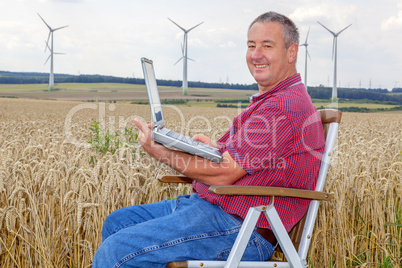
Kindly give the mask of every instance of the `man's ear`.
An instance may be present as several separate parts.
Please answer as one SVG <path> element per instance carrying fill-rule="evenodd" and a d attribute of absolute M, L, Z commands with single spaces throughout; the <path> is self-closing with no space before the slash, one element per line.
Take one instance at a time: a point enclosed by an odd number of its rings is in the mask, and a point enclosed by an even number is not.
<path fill-rule="evenodd" d="M 289 63 L 292 63 L 296 61 L 297 59 L 297 55 L 299 47 L 299 45 L 295 43 L 293 43 L 288 49 L 288 59 Z"/>

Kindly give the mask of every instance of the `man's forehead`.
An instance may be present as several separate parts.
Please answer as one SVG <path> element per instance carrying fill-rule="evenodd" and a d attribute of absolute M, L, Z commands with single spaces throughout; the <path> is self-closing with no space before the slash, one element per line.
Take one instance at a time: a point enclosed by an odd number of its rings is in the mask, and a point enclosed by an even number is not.
<path fill-rule="evenodd" d="M 265 28 L 268 28 L 275 29 L 273 28 L 280 29 L 281 31 L 282 27 L 281 23 L 274 21 L 269 21 L 265 22 L 261 21 L 258 21 L 251 25 L 250 30 L 255 27 L 261 26 Z"/>
<path fill-rule="evenodd" d="M 252 27 L 248 33 L 248 40 L 251 41 L 265 42 L 268 43 L 275 42 L 279 41 L 276 39 L 282 39 L 283 34 L 281 25 L 278 23 L 268 22 L 270 23 L 255 23 Z"/>

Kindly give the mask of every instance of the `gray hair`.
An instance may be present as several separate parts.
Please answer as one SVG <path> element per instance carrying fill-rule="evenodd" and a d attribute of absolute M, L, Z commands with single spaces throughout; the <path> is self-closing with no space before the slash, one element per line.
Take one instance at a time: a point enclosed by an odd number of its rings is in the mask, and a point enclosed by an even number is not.
<path fill-rule="evenodd" d="M 251 28 L 256 22 L 266 23 L 267 22 L 276 22 L 280 24 L 281 24 L 283 31 L 283 38 L 285 45 L 285 49 L 287 49 L 294 43 L 299 44 L 299 34 L 298 29 L 294 23 L 293 21 L 292 21 L 287 17 L 281 14 L 271 11 L 258 16 L 249 26 L 249 32 Z"/>

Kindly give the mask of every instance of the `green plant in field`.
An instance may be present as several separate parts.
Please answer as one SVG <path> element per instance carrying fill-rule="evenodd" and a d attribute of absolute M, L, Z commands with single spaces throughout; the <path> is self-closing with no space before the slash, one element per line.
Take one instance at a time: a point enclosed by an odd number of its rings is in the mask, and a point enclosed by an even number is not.
<path fill-rule="evenodd" d="M 395 267 L 393 262 L 391 261 L 390 256 L 389 256 L 385 258 L 384 256 L 383 264 L 380 264 L 380 267 L 383 268 L 391 268 Z"/>
<path fill-rule="evenodd" d="M 133 132 L 133 128 L 125 128 L 123 132 L 119 131 L 112 133 L 108 131 L 101 129 L 99 121 L 94 121 L 90 126 L 90 137 L 88 141 L 97 152 L 103 154 L 109 153 L 114 154 L 119 148 L 128 147 L 137 143 L 138 134 Z M 95 159 L 91 156 L 91 162 L 94 163 Z M 133 155 L 135 152 L 133 150 Z"/>
<path fill-rule="evenodd" d="M 176 200 L 178 196 L 178 195 L 173 196 L 169 195 L 170 196 L 167 196 L 166 200 Z M 179 195 L 185 195 L 189 194 L 187 192 L 187 188 L 184 188 L 182 193 L 179 193 Z"/>
<path fill-rule="evenodd" d="M 400 201 L 397 201 L 395 208 L 396 214 L 395 222 L 389 222 L 385 223 L 385 226 L 388 227 L 389 232 L 394 234 L 396 238 L 397 237 L 402 237 L 402 210 Z M 380 266 L 386 268 L 391 267 L 395 267 L 397 260 L 394 259 L 390 256 L 385 257 L 384 255 L 383 264 Z M 400 243 L 399 246 L 399 250 L 402 254 L 402 246 Z M 391 248 L 391 244 L 386 246 L 388 247 L 386 248 Z M 393 191 L 396 192 L 396 190 Z"/>

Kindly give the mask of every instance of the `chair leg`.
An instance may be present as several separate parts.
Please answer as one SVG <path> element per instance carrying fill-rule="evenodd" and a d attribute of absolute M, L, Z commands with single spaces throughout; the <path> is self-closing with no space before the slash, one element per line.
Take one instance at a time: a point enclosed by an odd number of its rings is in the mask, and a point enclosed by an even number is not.
<path fill-rule="evenodd" d="M 303 263 L 294 247 L 292 242 L 272 202 L 269 206 L 266 207 L 266 210 L 263 211 L 271 227 L 274 234 L 278 241 L 285 256 L 292 267 L 297 268 L 301 268 L 308 267 L 304 260 Z"/>
<path fill-rule="evenodd" d="M 254 207 L 250 208 L 248 212 L 237 237 L 231 251 L 224 268 L 234 268 L 238 267 L 247 245 L 253 232 L 257 222 L 260 215 L 263 210 L 264 206 Z"/>

